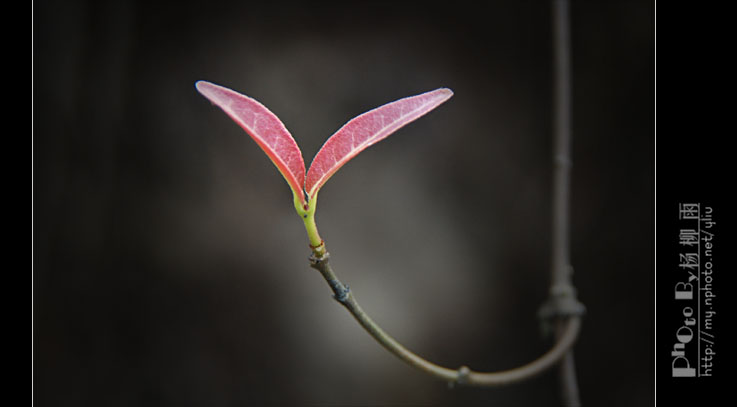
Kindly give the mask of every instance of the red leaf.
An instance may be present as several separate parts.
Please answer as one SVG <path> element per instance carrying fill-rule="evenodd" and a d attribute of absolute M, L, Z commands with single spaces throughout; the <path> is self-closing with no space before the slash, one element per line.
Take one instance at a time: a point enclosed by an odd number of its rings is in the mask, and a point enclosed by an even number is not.
<path fill-rule="evenodd" d="M 195 86 L 199 92 L 220 108 L 248 133 L 267 155 L 284 177 L 303 205 L 306 204 L 303 188 L 305 177 L 305 166 L 300 149 L 284 125 L 277 116 L 256 100 L 224 87 L 204 81 L 198 81 Z"/>
<path fill-rule="evenodd" d="M 454 93 L 448 88 L 441 88 L 436 90 L 414 96 L 401 99 L 384 105 L 358 116 L 347 123 L 328 139 L 313 160 L 307 173 L 305 188 L 309 197 L 313 197 L 322 186 L 337 170 L 363 150 L 387 137 L 402 127 L 429 112 L 450 98 Z"/>

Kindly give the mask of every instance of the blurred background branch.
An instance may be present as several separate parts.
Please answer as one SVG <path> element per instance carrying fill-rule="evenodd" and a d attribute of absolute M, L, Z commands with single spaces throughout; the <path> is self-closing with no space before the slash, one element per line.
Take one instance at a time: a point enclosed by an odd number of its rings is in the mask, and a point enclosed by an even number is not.
<path fill-rule="evenodd" d="M 568 313 L 569 318 L 582 313 L 584 307 L 576 302 L 576 292 L 572 280 L 573 269 L 570 258 L 570 203 L 571 173 L 573 164 L 572 147 L 571 57 L 570 13 L 568 0 L 552 0 L 552 7 L 554 92 L 553 108 L 554 112 L 553 128 L 554 146 L 552 163 L 554 171 L 552 213 L 551 283 L 550 294 L 552 300 L 558 302 L 558 313 Z M 576 374 L 573 349 L 564 354 L 560 367 L 561 396 L 564 407 L 577 407 L 581 405 Z M 563 337 L 566 323 L 558 321 L 556 329 L 556 338 Z"/>

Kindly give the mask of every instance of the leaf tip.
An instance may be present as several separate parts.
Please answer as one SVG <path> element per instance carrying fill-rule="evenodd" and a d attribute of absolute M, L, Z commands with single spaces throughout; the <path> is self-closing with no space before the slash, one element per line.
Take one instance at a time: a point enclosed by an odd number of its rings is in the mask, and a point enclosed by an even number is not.
<path fill-rule="evenodd" d="M 218 86 L 210 82 L 203 80 L 199 80 L 195 82 L 195 87 L 198 92 L 204 96 L 209 98 L 209 97 L 212 93 Z"/>
<path fill-rule="evenodd" d="M 449 88 L 440 88 L 436 90 L 437 93 L 443 96 L 446 100 L 454 95 L 454 92 Z"/>

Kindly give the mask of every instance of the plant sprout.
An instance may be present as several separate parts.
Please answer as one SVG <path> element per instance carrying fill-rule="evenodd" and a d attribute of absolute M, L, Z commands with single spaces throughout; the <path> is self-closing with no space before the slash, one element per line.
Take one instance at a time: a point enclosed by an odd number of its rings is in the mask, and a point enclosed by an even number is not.
<path fill-rule="evenodd" d="M 277 116 L 256 100 L 224 87 L 204 81 L 197 81 L 196 86 L 197 90 L 227 114 L 250 135 L 272 161 L 288 183 L 293 193 L 295 209 L 304 221 L 311 247 L 316 256 L 321 257 L 326 253 L 323 240 L 319 236 L 314 218 L 319 190 L 334 173 L 354 157 L 370 146 L 384 139 L 404 126 L 426 114 L 450 98 L 454 94 L 450 89 L 442 88 L 389 103 L 358 116 L 348 122 L 329 138 L 315 156 L 306 174 L 304 161 L 299 147 L 287 129 Z"/>
<path fill-rule="evenodd" d="M 453 93 L 450 89 L 442 88 L 398 100 L 381 106 L 360 115 L 349 121 L 327 140 L 316 155 L 307 171 L 299 147 L 287 129 L 277 116 L 256 100 L 227 88 L 205 81 L 198 81 L 195 86 L 199 92 L 222 110 L 247 132 L 273 162 L 292 190 L 295 209 L 304 223 L 312 252 L 310 265 L 320 272 L 334 293 L 334 298 L 347 309 L 369 334 L 394 355 L 422 371 L 453 384 L 463 384 L 479 386 L 491 386 L 508 384 L 529 378 L 541 373 L 556 363 L 569 351 L 576 339 L 580 328 L 580 314 L 566 318 L 558 341 L 547 353 L 530 363 L 513 369 L 497 372 L 476 372 L 465 366 L 455 369 L 440 366 L 424 359 L 407 349 L 381 329 L 361 308 L 351 291 L 336 276 L 329 263 L 329 255 L 315 225 L 315 215 L 318 193 L 327 180 L 339 169 L 354 157 L 370 146 L 384 139 L 406 125 L 428 113 L 452 97 Z"/>

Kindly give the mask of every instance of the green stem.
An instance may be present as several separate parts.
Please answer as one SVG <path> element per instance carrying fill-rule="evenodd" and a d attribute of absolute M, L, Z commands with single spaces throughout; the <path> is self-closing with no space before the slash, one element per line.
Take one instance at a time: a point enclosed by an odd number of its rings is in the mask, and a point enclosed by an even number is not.
<path fill-rule="evenodd" d="M 294 205 L 297 212 L 300 217 L 303 220 L 310 244 L 310 247 L 316 256 L 321 257 L 326 254 L 324 242 L 318 232 L 315 220 L 315 215 L 317 200 L 317 194 L 310 198 L 306 204 L 303 204 L 295 192 L 294 194 Z"/>
<path fill-rule="evenodd" d="M 432 376 L 453 384 L 461 384 L 475 386 L 498 386 L 525 380 L 543 372 L 558 362 L 568 351 L 576 341 L 580 327 L 580 319 L 577 315 L 561 319 L 563 328 L 556 344 L 545 354 L 536 360 L 520 367 L 500 372 L 474 372 L 464 365 L 457 369 L 452 369 L 435 364 L 410 351 L 389 335 L 364 312 L 347 286 L 337 278 L 329 263 L 329 255 L 326 250 L 324 242 L 319 235 L 314 218 L 317 200 L 317 193 L 304 204 L 295 193 L 294 198 L 295 209 L 304 222 L 313 253 L 310 259 L 312 267 L 319 271 L 334 293 L 334 298 L 345 307 L 368 333 L 387 350 L 410 365 Z"/>

